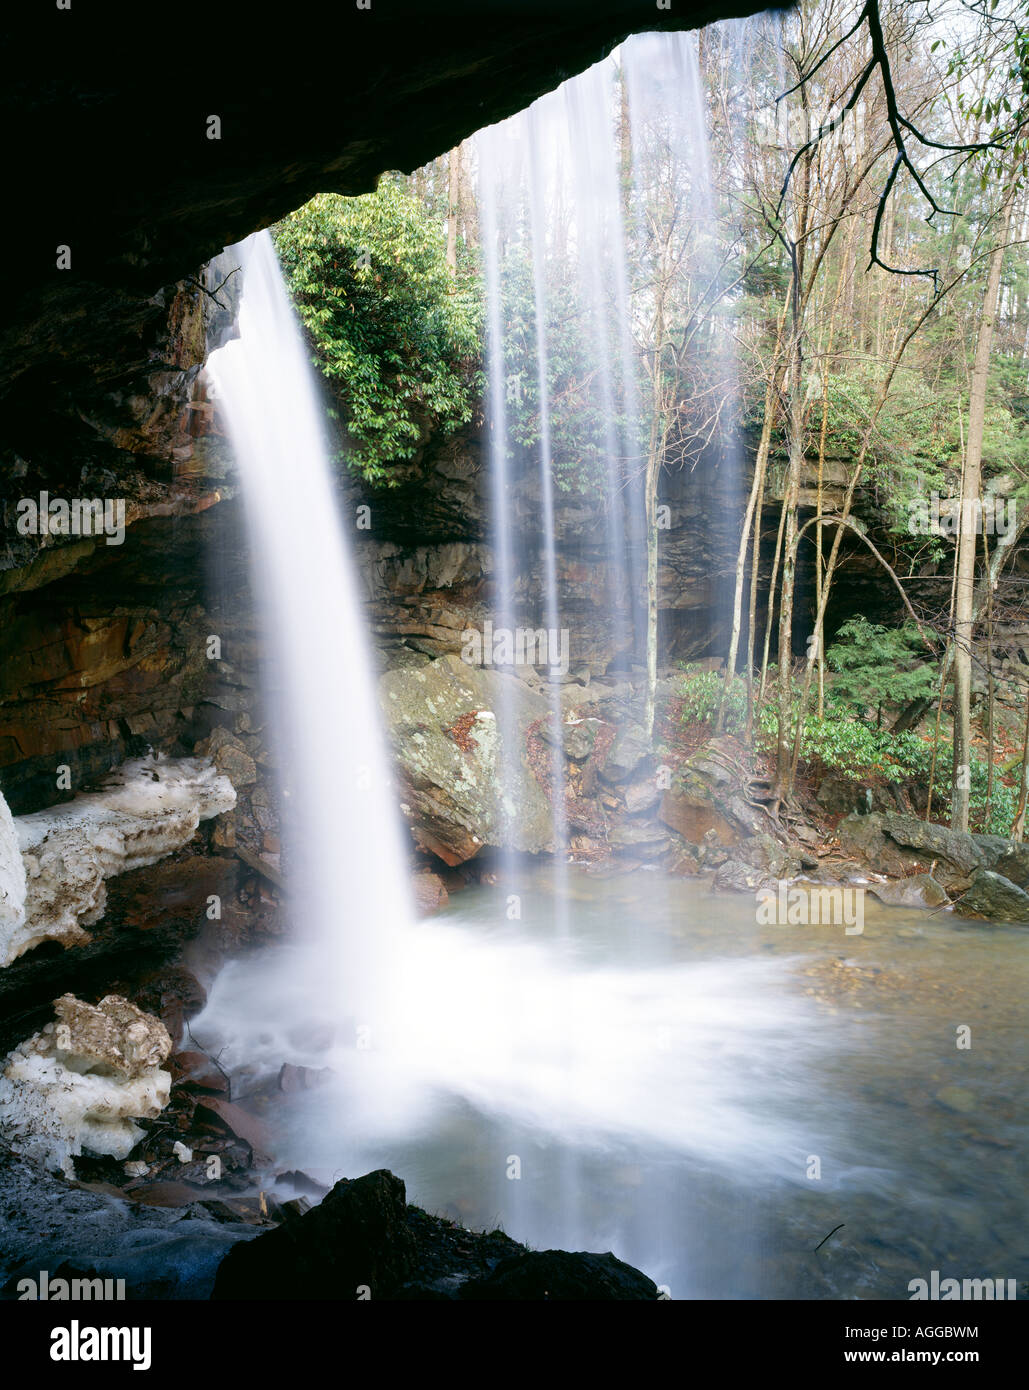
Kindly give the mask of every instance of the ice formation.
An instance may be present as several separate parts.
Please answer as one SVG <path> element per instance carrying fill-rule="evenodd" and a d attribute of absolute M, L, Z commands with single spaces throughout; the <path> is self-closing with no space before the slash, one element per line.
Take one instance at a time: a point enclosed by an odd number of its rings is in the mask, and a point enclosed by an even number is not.
<path fill-rule="evenodd" d="M 14 1049 L 5 1059 L 0 1077 L 0 1125 L 13 1150 L 48 1167 L 73 1175 L 73 1158 L 84 1151 L 125 1160 L 144 1132 L 133 1120 L 157 1116 L 168 1102 L 172 1076 L 160 1068 L 172 1050 L 171 1038 L 161 1022 L 118 995 L 108 995 L 95 1007 L 66 994 L 54 1003 L 57 1019 Z"/>
<path fill-rule="evenodd" d="M 47 939 L 69 946 L 89 942 L 87 927 L 99 920 L 105 909 L 107 878 L 154 863 L 188 843 L 201 821 L 234 807 L 236 798 L 231 782 L 205 759 L 168 759 L 158 755 L 123 763 L 99 791 L 80 794 L 72 801 L 14 819 L 0 795 L 0 967 Z"/>

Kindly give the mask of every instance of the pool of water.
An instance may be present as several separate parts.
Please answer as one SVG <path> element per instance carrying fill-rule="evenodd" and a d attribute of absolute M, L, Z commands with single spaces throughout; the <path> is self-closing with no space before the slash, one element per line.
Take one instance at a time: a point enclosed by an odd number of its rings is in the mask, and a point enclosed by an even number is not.
<path fill-rule="evenodd" d="M 714 895 L 699 882 L 649 873 L 602 879 L 574 869 L 562 883 L 565 912 L 556 913 L 552 869 L 521 875 L 516 906 L 510 887 L 470 889 L 410 935 L 398 962 L 390 1016 L 364 1028 L 363 1043 L 295 1058 L 333 1065 L 333 1081 L 285 1102 L 277 1161 L 330 1179 L 386 1166 L 406 1178 L 409 1199 L 475 1229 L 498 1226 L 532 1246 L 613 1251 L 680 1298 L 907 1298 L 910 1280 L 941 1276 L 1027 1280 L 1029 1272 L 1024 1195 L 1027 931 L 865 904 L 864 930 L 847 936 L 842 927 L 762 925 L 747 895 Z M 262 1027 L 245 1046 L 278 1057 L 282 1045 L 244 972 L 234 986 Z M 214 992 L 224 1011 L 233 990 L 231 978 Z"/>

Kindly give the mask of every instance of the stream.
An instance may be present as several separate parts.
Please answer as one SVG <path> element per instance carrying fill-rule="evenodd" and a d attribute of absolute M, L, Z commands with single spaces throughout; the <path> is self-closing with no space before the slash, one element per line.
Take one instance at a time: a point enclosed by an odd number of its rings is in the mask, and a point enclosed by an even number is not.
<path fill-rule="evenodd" d="M 1024 1119 L 1018 1118 L 1026 1071 L 1024 931 L 867 904 L 864 934 L 847 938 L 840 927 L 759 925 L 749 897 L 714 895 L 699 882 L 650 873 L 603 879 L 572 868 L 566 881 L 567 935 L 554 939 L 551 868 L 520 873 L 522 920 L 509 924 L 503 888 L 468 888 L 442 914 L 413 928 L 394 987 L 400 1025 L 366 1049 L 340 1048 L 328 1084 L 288 1099 L 275 1118 L 283 1138 L 276 1167 L 300 1167 L 326 1182 L 385 1166 L 405 1176 L 409 1200 L 474 1229 L 498 1227 L 535 1248 L 609 1249 L 649 1273 L 674 1299 L 905 1298 L 915 1277 L 1027 1279 L 1023 1189 Z M 237 1014 L 231 1028 L 254 1056 L 280 1057 L 284 1039 L 268 1027 L 275 999 L 254 1000 L 258 981 L 274 975 L 265 957 L 256 983 L 244 961 L 220 976 L 212 1006 Z"/>

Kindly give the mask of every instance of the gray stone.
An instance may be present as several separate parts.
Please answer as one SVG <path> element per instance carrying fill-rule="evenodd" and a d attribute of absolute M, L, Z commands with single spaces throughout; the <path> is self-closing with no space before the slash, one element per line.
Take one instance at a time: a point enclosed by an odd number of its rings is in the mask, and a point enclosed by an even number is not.
<path fill-rule="evenodd" d="M 1029 922 L 1029 894 L 998 873 L 984 869 L 976 873 L 968 890 L 955 904 L 959 915 L 1004 922 Z"/>
<path fill-rule="evenodd" d="M 909 908 L 935 908 L 950 902 L 945 889 L 929 874 L 916 874 L 884 884 L 875 884 L 870 886 L 869 891 L 885 905 Z"/>
<path fill-rule="evenodd" d="M 380 681 L 380 695 L 403 781 L 402 808 L 417 845 L 453 865 L 466 861 L 487 844 L 536 853 L 552 849 L 552 824 L 549 804 L 528 762 L 526 748 L 529 728 L 549 716 L 549 703 L 516 677 L 469 665 L 453 654 L 423 666 L 389 670 Z M 512 794 L 504 804 L 498 805 L 501 758 L 498 712 L 502 698 L 511 700 L 517 753 Z"/>
<path fill-rule="evenodd" d="M 562 724 L 560 728 L 560 745 L 566 757 L 577 762 L 585 761 L 592 752 L 599 725 L 597 720 L 585 719 Z M 558 741 L 557 732 L 549 722 L 540 726 L 539 732 L 544 741 L 552 745 Z"/>
<path fill-rule="evenodd" d="M 991 842 L 996 841 L 1001 847 L 999 853 L 988 862 L 990 867 L 1023 890 L 1029 890 L 1029 845 L 998 839 L 998 837 L 988 837 Z M 987 837 L 976 837 L 977 842 L 989 856 L 992 846 L 982 844 Z"/>
<path fill-rule="evenodd" d="M 629 779 L 651 751 L 643 727 L 637 724 L 627 724 L 621 728 L 616 736 L 601 770 L 601 777 L 609 783 L 619 783 Z"/>
<path fill-rule="evenodd" d="M 931 858 L 944 859 L 967 876 L 987 866 L 987 857 L 983 850 L 969 834 L 915 818 L 887 812 L 882 815 L 882 829 L 898 844 L 920 850 Z"/>
<path fill-rule="evenodd" d="M 626 810 L 629 814 L 634 815 L 653 810 L 662 799 L 663 794 L 657 785 L 655 778 L 646 778 L 632 783 L 624 789 L 624 799 Z"/>

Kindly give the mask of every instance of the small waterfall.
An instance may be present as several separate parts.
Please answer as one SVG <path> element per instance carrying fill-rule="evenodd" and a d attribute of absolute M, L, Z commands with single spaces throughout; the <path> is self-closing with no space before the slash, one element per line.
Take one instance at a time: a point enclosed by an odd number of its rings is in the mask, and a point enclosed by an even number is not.
<path fill-rule="evenodd" d="M 704 498 L 713 529 L 721 533 L 719 550 L 729 558 L 736 552 L 737 521 L 742 507 L 743 452 L 739 423 L 741 408 L 739 373 L 731 322 L 724 322 L 731 305 L 727 271 L 727 240 L 712 178 L 703 76 L 700 69 L 696 32 L 635 35 L 618 50 L 626 87 L 631 146 L 633 233 L 637 246 L 651 245 L 650 256 L 636 274 L 637 314 L 653 301 L 647 280 L 672 271 L 693 281 L 691 314 L 681 329 L 679 353 L 693 364 L 698 377 L 692 394 L 678 404 L 683 417 L 674 428 L 683 431 L 681 464 L 691 475 L 685 487 Z M 733 577 L 731 562 L 724 572 L 710 575 L 711 631 L 727 640 L 730 627 Z M 659 251 L 647 218 L 656 201 L 674 200 L 674 218 L 665 207 L 668 243 Z M 708 655 L 724 656 L 724 648 L 716 645 Z"/>

